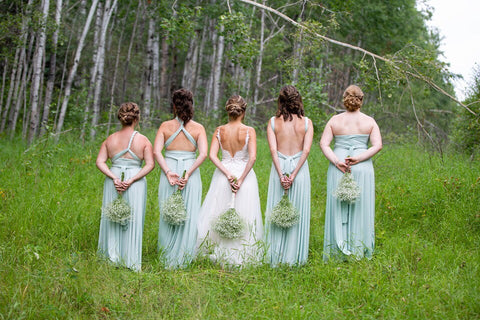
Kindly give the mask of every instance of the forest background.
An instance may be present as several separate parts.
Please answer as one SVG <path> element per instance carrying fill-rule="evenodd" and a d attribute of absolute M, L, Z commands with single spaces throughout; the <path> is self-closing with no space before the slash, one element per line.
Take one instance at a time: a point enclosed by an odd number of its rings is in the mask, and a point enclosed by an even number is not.
<path fill-rule="evenodd" d="M 456 100 L 451 82 L 455 77 L 439 59 L 439 35 L 425 26 L 432 11 L 419 11 L 414 0 L 370 1 L 231 1 L 15 0 L 0 2 L 0 289 L 0 318 L 261 318 L 478 318 L 480 314 L 479 254 L 480 242 L 479 162 L 480 150 L 480 68 L 476 67 L 465 101 Z M 307 116 L 313 120 L 317 141 L 325 123 L 334 113 L 342 112 L 341 97 L 345 87 L 354 82 L 365 91 L 364 112 L 378 120 L 386 148 L 375 158 L 376 178 L 376 252 L 374 260 L 323 265 L 322 254 L 326 162 L 315 145 L 310 156 L 312 180 L 319 186 L 313 194 L 309 262 L 305 267 L 272 269 L 267 266 L 228 272 L 202 259 L 185 270 L 165 271 L 156 249 L 158 218 L 157 188 L 159 169 L 148 176 L 149 183 L 142 274 L 114 268 L 95 255 L 103 177 L 93 165 L 100 142 L 118 127 L 115 111 L 123 101 L 137 101 L 142 111 L 140 130 L 152 140 L 161 121 L 172 118 L 170 99 L 172 91 L 183 86 L 195 92 L 195 119 L 206 126 L 208 135 L 226 119 L 223 107 L 230 94 L 242 94 L 248 103 L 246 123 L 259 130 L 256 170 L 263 210 L 271 157 L 263 134 L 267 121 L 275 112 L 278 93 L 283 84 L 295 84 L 303 96 Z M 205 194 L 214 167 L 208 160 L 201 168 Z"/>

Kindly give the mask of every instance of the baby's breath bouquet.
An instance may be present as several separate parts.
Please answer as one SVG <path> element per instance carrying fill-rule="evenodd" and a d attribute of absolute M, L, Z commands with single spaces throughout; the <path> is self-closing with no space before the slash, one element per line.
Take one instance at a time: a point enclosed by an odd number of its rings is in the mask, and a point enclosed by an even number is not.
<path fill-rule="evenodd" d="M 300 214 L 297 208 L 293 205 L 289 199 L 287 190 L 284 190 L 284 193 L 280 201 L 274 207 L 271 212 L 270 221 L 274 224 L 281 228 L 289 228 L 297 224 L 300 218 Z M 288 177 L 290 174 L 283 174 Z"/>
<path fill-rule="evenodd" d="M 102 208 L 102 214 L 107 217 L 110 221 L 121 224 L 123 227 L 127 227 L 129 222 L 131 218 L 131 214 L 132 210 L 130 206 L 123 197 L 122 193 L 118 193 L 118 197 L 113 201 L 106 206 Z M 122 171 L 121 180 L 122 182 L 124 178 L 124 173 Z"/>
<path fill-rule="evenodd" d="M 360 196 L 360 189 L 357 183 L 354 179 L 350 171 L 346 171 L 343 175 L 336 190 L 333 193 L 334 197 L 338 198 L 340 200 L 345 202 L 352 203 Z"/>
<path fill-rule="evenodd" d="M 188 217 L 187 216 L 186 207 L 180 190 L 178 188 L 175 192 L 162 203 L 162 217 L 165 222 L 171 225 L 180 225 L 184 224 Z M 184 171 L 182 177 L 186 176 L 185 175 L 186 171 Z"/>
<path fill-rule="evenodd" d="M 232 198 L 230 208 L 221 214 L 217 219 L 213 221 L 213 230 L 217 233 L 223 238 L 230 239 L 235 239 L 240 237 L 243 233 L 245 227 L 245 223 L 238 213 L 234 207 L 235 193 L 232 192 Z"/>

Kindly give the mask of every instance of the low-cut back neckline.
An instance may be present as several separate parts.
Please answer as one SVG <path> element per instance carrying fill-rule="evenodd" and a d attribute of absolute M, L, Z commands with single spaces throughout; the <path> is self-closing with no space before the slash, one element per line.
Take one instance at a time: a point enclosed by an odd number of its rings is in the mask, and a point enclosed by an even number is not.
<path fill-rule="evenodd" d="M 122 156 L 128 152 L 133 158 L 135 160 L 141 161 L 141 160 L 131 149 L 131 145 L 133 141 L 134 137 L 138 132 L 139 131 L 133 131 L 133 132 L 130 138 L 127 148 L 119 152 L 112 157 L 112 161 L 114 161 L 120 158 L 122 158 Z M 130 158 L 126 158 L 124 159 L 128 159 Z"/>
<path fill-rule="evenodd" d="M 186 129 L 184 126 L 184 124 L 183 120 L 182 120 L 177 117 L 174 119 L 177 120 L 180 124 L 179 128 L 169 137 L 165 143 L 165 148 L 167 148 L 181 132 L 183 132 L 187 139 L 192 143 L 196 150 L 197 146 L 197 143 L 193 137 Z"/>
<path fill-rule="evenodd" d="M 221 141 L 220 132 L 220 128 L 218 128 L 217 133 L 217 138 L 219 142 L 222 152 L 225 152 L 229 154 L 231 158 L 235 158 L 236 155 L 240 152 L 244 151 L 248 144 L 249 138 L 249 131 L 247 128 L 247 131 L 244 145 L 243 146 L 240 150 L 237 150 L 232 156 L 232 153 L 228 150 L 223 148 Z"/>

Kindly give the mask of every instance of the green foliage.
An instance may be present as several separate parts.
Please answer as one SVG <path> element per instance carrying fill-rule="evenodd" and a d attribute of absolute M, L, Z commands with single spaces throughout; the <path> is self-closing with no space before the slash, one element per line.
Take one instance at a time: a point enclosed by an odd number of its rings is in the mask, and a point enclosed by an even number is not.
<path fill-rule="evenodd" d="M 322 255 L 327 162 L 317 147 L 313 147 L 309 157 L 312 186 L 312 208 L 308 264 L 299 268 L 284 267 L 273 269 L 266 265 L 226 271 L 206 260 L 198 260 L 184 270 L 165 270 L 157 254 L 159 210 L 157 196 L 160 169 L 155 169 L 148 177 L 148 195 L 144 234 L 142 273 L 137 273 L 112 265 L 96 256 L 104 176 L 94 167 L 100 141 L 80 146 L 76 135 L 63 135 L 57 146 L 48 141 L 36 144 L 26 151 L 24 142 L 0 140 L 0 233 L 0 314 L 7 319 L 67 318 L 146 319 L 158 318 L 173 319 L 247 319 L 252 318 L 285 319 L 474 319 L 480 316 L 478 289 L 480 285 L 478 258 L 480 253 L 480 203 L 471 199 L 480 192 L 480 158 L 472 161 L 460 154 L 446 154 L 443 159 L 427 153 L 411 144 L 386 146 L 375 158 L 376 182 L 376 247 L 373 259 L 323 264 Z M 258 178 L 262 210 L 265 206 L 271 161 L 266 140 L 259 137 L 257 160 L 254 169 Z M 200 166 L 205 196 L 214 168 L 210 161 Z M 153 140 L 153 132 L 146 135 Z"/>
<path fill-rule="evenodd" d="M 454 125 L 453 139 L 456 144 L 458 149 L 473 156 L 480 153 L 480 65 L 476 65 L 474 69 L 474 75 L 469 90 L 467 99 L 464 102 L 468 107 L 471 110 L 475 113 L 475 115 L 464 108 L 457 113 Z"/>

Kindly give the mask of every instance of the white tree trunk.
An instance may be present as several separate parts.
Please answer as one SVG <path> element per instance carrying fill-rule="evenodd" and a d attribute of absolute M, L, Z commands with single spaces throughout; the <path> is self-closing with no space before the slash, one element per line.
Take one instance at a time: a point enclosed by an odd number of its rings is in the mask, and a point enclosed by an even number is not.
<path fill-rule="evenodd" d="M 261 18 L 260 41 L 260 46 L 258 55 L 257 59 L 256 70 L 255 82 L 254 95 L 254 101 L 253 105 L 252 112 L 255 116 L 256 112 L 256 108 L 258 101 L 259 94 L 261 83 L 260 84 L 262 67 L 264 48 L 264 41 L 265 19 L 265 10 L 261 9 Z M 261 1 L 265 6 L 265 0 Z"/>
<path fill-rule="evenodd" d="M 71 90 L 74 78 L 75 78 L 81 56 L 85 42 L 86 37 L 97 6 L 99 0 L 93 0 L 90 9 L 82 34 L 79 40 L 78 46 L 76 51 L 73 65 L 69 73 L 65 87 L 64 99 L 63 99 L 59 117 L 56 130 L 58 135 L 62 130 L 69 99 L 71 94 Z"/>
<path fill-rule="evenodd" d="M 15 80 L 17 76 L 17 69 L 20 74 L 22 72 L 17 68 L 21 67 L 21 65 L 19 57 L 21 50 L 24 50 L 24 48 L 17 48 L 16 51 L 14 61 L 14 65 L 13 65 L 11 74 L 9 79 L 10 79 L 9 89 L 5 106 L 4 110 L 3 108 L 1 123 L 0 128 L 0 133 L 3 133 L 7 122 L 8 114 L 10 107 L 10 106 L 14 92 L 14 88 L 17 84 L 18 85 L 16 81 Z"/>
<path fill-rule="evenodd" d="M 151 17 L 148 22 L 148 28 L 147 51 L 145 65 L 145 71 L 144 94 L 144 102 L 143 115 L 144 119 L 148 121 L 150 117 L 150 113 L 152 102 L 153 63 L 153 39 L 155 36 L 155 20 Z"/>
<path fill-rule="evenodd" d="M 218 36 L 217 50 L 214 70 L 213 91 L 213 109 L 218 111 L 219 96 L 220 98 L 221 81 L 222 67 L 224 47 L 224 37 L 221 35 Z M 225 30 L 222 24 L 220 28 L 220 34 Z"/>
<path fill-rule="evenodd" d="M 169 59 L 168 55 L 169 45 L 167 39 L 168 41 L 168 35 L 164 35 L 162 38 L 161 53 L 160 70 L 160 89 L 161 99 L 167 99 L 168 97 L 169 88 L 168 83 L 168 63 Z"/>
<path fill-rule="evenodd" d="M 56 68 L 56 52 L 58 41 L 61 18 L 62 7 L 63 3 L 62 0 L 56 0 L 55 21 L 55 30 L 52 35 L 52 53 L 50 57 L 50 67 L 49 74 L 46 87 L 45 98 L 40 131 L 40 136 L 42 136 L 45 132 L 48 121 L 50 110 L 50 106 L 52 99 L 55 78 Z"/>
<path fill-rule="evenodd" d="M 102 31 L 99 42 L 98 55 L 98 61 L 99 59 L 96 81 L 93 103 L 93 113 L 92 122 L 91 137 L 94 138 L 96 134 L 96 127 L 98 123 L 100 110 L 100 98 L 101 88 L 103 81 L 103 77 L 105 57 L 105 52 L 106 36 L 109 22 L 117 4 L 117 0 L 114 0 L 112 4 L 110 0 L 107 0 L 105 4 L 104 15 L 102 21 Z"/>

